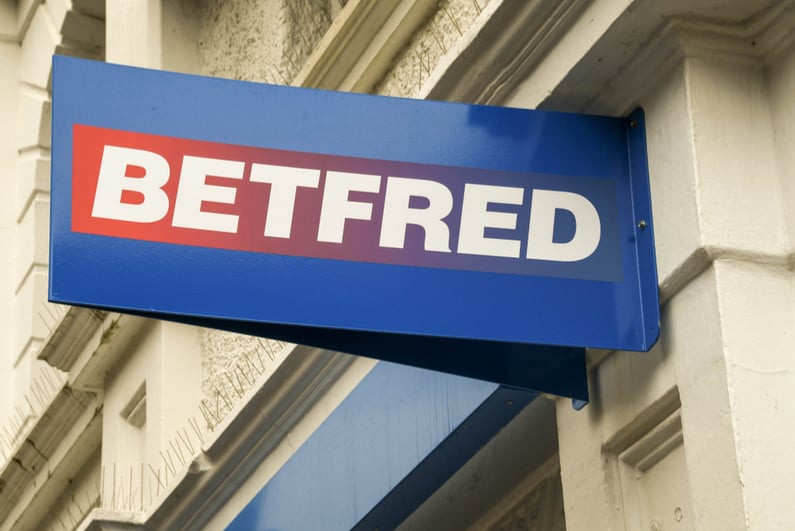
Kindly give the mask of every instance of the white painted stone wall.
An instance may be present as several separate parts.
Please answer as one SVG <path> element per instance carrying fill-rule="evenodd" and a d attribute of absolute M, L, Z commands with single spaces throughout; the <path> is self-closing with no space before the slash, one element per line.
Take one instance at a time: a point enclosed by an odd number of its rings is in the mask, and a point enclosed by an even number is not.
<path fill-rule="evenodd" d="M 46 416 L 49 409 L 69 410 L 81 398 L 62 394 L 65 374 L 36 359 L 41 344 L 63 315 L 64 309 L 46 302 L 47 261 L 49 210 L 49 170 L 50 116 L 49 92 L 51 54 L 56 51 L 95 56 L 102 40 L 83 14 L 71 13 L 63 2 L 52 0 L 48 2 L 3 2 L 0 10 L 0 162 L 0 284 L 0 470 L 4 493 L 0 498 L 0 529 L 30 528 L 30 524 L 14 524 L 25 504 L 37 499 L 35 493 L 44 489 L 42 478 L 51 478 L 55 490 L 63 479 L 57 471 L 41 471 L 41 459 L 56 461 L 56 456 L 44 454 L 40 448 L 50 452 L 53 443 L 42 423 L 52 426 L 50 433 L 61 431 L 60 420 Z M 67 46 L 61 43 L 61 32 L 79 31 Z M 20 494 L 24 501 L 16 504 L 11 498 Z"/>
<path fill-rule="evenodd" d="M 16 136 L 18 127 L 16 98 L 19 49 L 15 42 L 0 42 L 0 116 L 2 116 L 0 130 L 0 197 L 7 198 L 13 197 L 16 191 Z M 14 253 L 4 252 L 0 258 L 0 374 L 5 375 L 0 386 L 0 419 L 5 419 L 11 414 L 11 406 L 14 396 L 13 344 L 14 326 L 14 297 L 13 274 L 15 263 Z M 14 243 L 16 221 L 13 208 L 6 204 L 0 211 L 0 248 L 12 250 Z"/>
<path fill-rule="evenodd" d="M 560 16 L 561 33 L 538 58 L 526 51 L 520 79 L 511 79 L 510 69 L 492 73 L 468 45 L 501 47 L 501 38 L 525 39 L 520 28 L 507 27 L 501 34 L 476 39 L 487 18 L 512 4 L 503 0 L 445 0 L 417 24 L 373 91 L 406 97 L 441 93 L 461 79 L 450 70 L 460 54 L 470 54 L 471 68 L 504 84 L 478 96 L 502 104 L 623 114 L 638 103 L 645 108 L 663 311 L 661 340 L 649 354 L 591 352 L 591 405 L 576 413 L 567 399 L 555 401 L 559 455 L 510 487 L 503 500 L 471 525 L 514 530 L 542 523 L 562 529 L 559 511 L 563 507 L 567 529 L 795 529 L 789 484 L 794 475 L 795 406 L 789 396 L 795 385 L 795 275 L 795 104 L 795 49 L 791 43 L 793 2 L 638 2 L 597 0 L 586 5 L 546 1 L 511 6 L 517 13 L 537 4 Z M 15 515 L 51 496 L 52 514 L 23 517 L 29 528 L 72 528 L 92 504 L 142 515 L 185 478 L 193 456 L 225 427 L 288 354 L 289 345 L 216 331 L 153 323 L 123 345 L 124 354 L 103 378 L 101 435 L 72 442 L 101 441 L 102 451 L 74 458 L 73 485 L 55 495 L 29 486 Z M 7 425 L 19 434 L 41 418 L 41 407 L 15 411 L 37 382 L 37 350 L 64 314 L 45 304 L 49 144 L 49 55 L 79 41 L 83 54 L 101 55 L 104 44 L 96 31 L 102 20 L 71 10 L 68 2 L 52 0 L 33 5 L 19 36 L 17 12 L 0 2 L 0 120 L 0 167 L 0 248 L 13 251 L 0 254 L 0 436 Z M 321 40 L 340 8 L 325 0 L 265 0 L 188 2 L 117 0 L 107 6 L 108 61 L 282 84 L 292 81 Z M 240 487 L 240 495 L 219 509 L 212 524 L 221 528 L 296 449 L 373 364 L 361 358 L 351 367 L 278 443 Z M 458 477 L 443 488 L 448 498 L 475 487 L 475 480 Z M 445 500 L 420 509 L 428 520 L 437 522 Z M 0 470 L 15 446 L 0 439 Z M 477 463 L 489 463 L 488 448 Z"/>
<path fill-rule="evenodd" d="M 17 186 L 12 209 L 16 222 L 14 247 L 15 266 L 13 275 L 15 332 L 12 350 L 16 371 L 16 394 L 17 401 L 26 393 L 30 380 L 34 375 L 35 356 L 42 339 L 49 333 L 52 322 L 46 310 L 49 206 L 49 185 L 46 174 L 41 170 L 49 165 L 50 129 L 50 105 L 47 89 L 49 82 L 49 59 L 58 37 L 53 30 L 53 14 L 48 8 L 35 9 L 21 46 L 20 82 L 17 86 L 17 105 L 20 121 L 15 144 L 18 154 L 15 174 Z"/>

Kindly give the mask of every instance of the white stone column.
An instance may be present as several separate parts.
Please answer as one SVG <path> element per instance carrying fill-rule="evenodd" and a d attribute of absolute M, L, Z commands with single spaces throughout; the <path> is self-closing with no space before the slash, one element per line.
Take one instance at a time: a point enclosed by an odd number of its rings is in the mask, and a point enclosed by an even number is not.
<path fill-rule="evenodd" d="M 683 34 L 685 58 L 640 102 L 645 107 L 660 279 L 663 287 L 662 338 L 650 353 L 613 352 L 591 371 L 592 403 L 582 412 L 574 412 L 567 400 L 558 401 L 561 471 L 568 529 L 689 529 L 704 530 L 787 529 L 795 527 L 790 484 L 795 472 L 795 407 L 790 396 L 795 386 L 795 278 L 792 269 L 793 169 L 791 147 L 795 141 L 791 118 L 795 95 L 795 62 L 791 51 L 769 63 L 761 56 L 739 54 L 721 38 L 707 42 L 697 34 Z"/>
<path fill-rule="evenodd" d="M 162 15 L 161 0 L 117 0 L 112 2 L 107 2 L 106 9 L 106 49 L 105 54 L 107 62 L 152 68 L 157 68 L 161 67 L 162 43 L 161 23 Z"/>
<path fill-rule="evenodd" d="M 185 468 L 196 450 L 196 437 L 190 422 L 200 422 L 199 402 L 201 398 L 202 362 L 198 328 L 154 320 L 131 342 L 123 361 L 111 373 L 105 382 L 102 465 L 105 479 L 102 505 L 113 510 L 145 510 Z M 156 0 L 120 0 L 106 3 L 106 58 L 108 62 L 156 69 L 167 68 L 174 70 L 195 71 L 197 52 L 195 38 L 197 6 L 188 9 L 187 3 Z M 130 488 L 123 485 L 136 485 L 136 498 L 130 502 L 114 494 Z"/>
<path fill-rule="evenodd" d="M 120 0 L 106 3 L 106 62 L 198 74 L 199 68 L 197 37 L 201 20 L 201 10 L 198 3 L 155 0 Z"/>
<path fill-rule="evenodd" d="M 734 459 L 722 463 L 730 477 L 711 494 L 704 489 L 694 489 L 694 499 L 717 513 L 728 511 L 722 491 L 732 488 L 741 490 L 741 513 L 734 523 L 737 528 L 762 529 L 785 529 L 795 527 L 795 508 L 788 492 L 795 469 L 792 447 L 795 440 L 795 405 L 790 397 L 795 384 L 795 278 L 792 269 L 792 232 L 790 223 L 795 205 L 781 198 L 791 197 L 793 175 L 776 146 L 794 145 L 795 135 L 781 123 L 777 132 L 773 124 L 795 104 L 795 92 L 789 92 L 789 98 L 774 99 L 770 76 L 789 80 L 790 88 L 795 71 L 790 50 L 788 60 L 763 68 L 758 64 L 701 58 L 688 61 L 689 99 L 692 111 L 702 240 L 713 261 L 721 354 L 715 363 L 726 376 L 719 381 L 720 396 L 695 396 L 693 407 L 703 410 L 704 418 L 692 430 L 702 440 L 702 453 L 709 456 L 711 439 L 718 436 L 714 421 L 725 417 L 723 435 L 733 441 Z M 680 378 L 689 378 L 695 390 L 694 374 L 710 374 L 693 366 L 694 354 L 676 357 Z M 690 461 L 692 473 L 708 480 L 715 475 L 700 458 Z M 705 519 L 702 529 L 714 528 L 713 523 Z M 686 387 L 680 383 L 684 406 Z M 711 402 L 709 414 L 704 408 Z"/>

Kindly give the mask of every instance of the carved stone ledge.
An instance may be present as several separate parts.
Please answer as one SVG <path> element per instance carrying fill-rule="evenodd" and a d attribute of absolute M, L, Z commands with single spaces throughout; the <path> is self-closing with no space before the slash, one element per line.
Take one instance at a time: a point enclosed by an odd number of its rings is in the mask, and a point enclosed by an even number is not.
<path fill-rule="evenodd" d="M 294 80 L 293 85 L 317 88 L 364 92 L 368 92 L 391 65 L 392 59 L 409 39 L 425 18 L 437 5 L 436 0 L 381 0 L 374 2 L 367 0 L 351 0 L 344 7 Z"/>
<path fill-rule="evenodd" d="M 18 505 L 18 500 L 31 488 L 40 489 L 71 448 L 61 448 L 61 446 L 88 410 L 92 401 L 92 395 L 73 390 L 65 384 L 61 384 L 61 388 L 54 396 L 43 412 L 36 417 L 28 432 L 20 437 L 11 457 L 0 471 L 0 522 L 5 520 Z M 93 419 L 93 413 L 88 415 Z M 98 443 L 99 433 L 96 433 Z"/>
<path fill-rule="evenodd" d="M 107 316 L 107 312 L 77 307 L 70 307 L 46 340 L 37 358 L 44 361 L 50 365 L 63 371 L 68 372 L 86 344 L 100 326 Z"/>

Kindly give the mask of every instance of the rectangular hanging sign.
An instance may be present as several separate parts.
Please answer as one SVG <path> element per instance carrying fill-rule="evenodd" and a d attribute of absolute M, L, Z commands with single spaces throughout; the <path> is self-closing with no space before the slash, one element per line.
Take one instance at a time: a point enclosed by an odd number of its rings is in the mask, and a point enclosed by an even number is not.
<path fill-rule="evenodd" d="M 282 338 L 582 398 L 582 390 L 543 388 L 546 381 L 566 380 L 565 362 L 572 359 L 581 380 L 583 347 L 648 350 L 658 335 L 659 312 L 642 112 L 615 118 L 349 94 L 200 77 L 55 57 L 53 73 L 53 107 L 50 299 L 55 302 L 104 308 Z"/>

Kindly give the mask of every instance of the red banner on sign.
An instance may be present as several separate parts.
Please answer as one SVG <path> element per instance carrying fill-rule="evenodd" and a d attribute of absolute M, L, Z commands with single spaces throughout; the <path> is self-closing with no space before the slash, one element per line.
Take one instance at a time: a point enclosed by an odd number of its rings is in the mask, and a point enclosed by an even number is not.
<path fill-rule="evenodd" d="M 168 137 L 80 125 L 73 126 L 73 206 L 72 229 L 77 232 L 168 243 L 297 256 L 419 266 L 551 276 L 621 278 L 617 254 L 596 251 L 616 245 L 603 235 L 603 223 L 614 224 L 614 194 L 611 181 L 459 168 L 288 151 Z M 586 262 L 593 262 L 581 274 L 550 270 L 550 264 Z M 560 189 L 574 179 L 586 193 L 576 193 Z M 609 267 L 592 261 L 600 255 L 614 256 Z"/>

